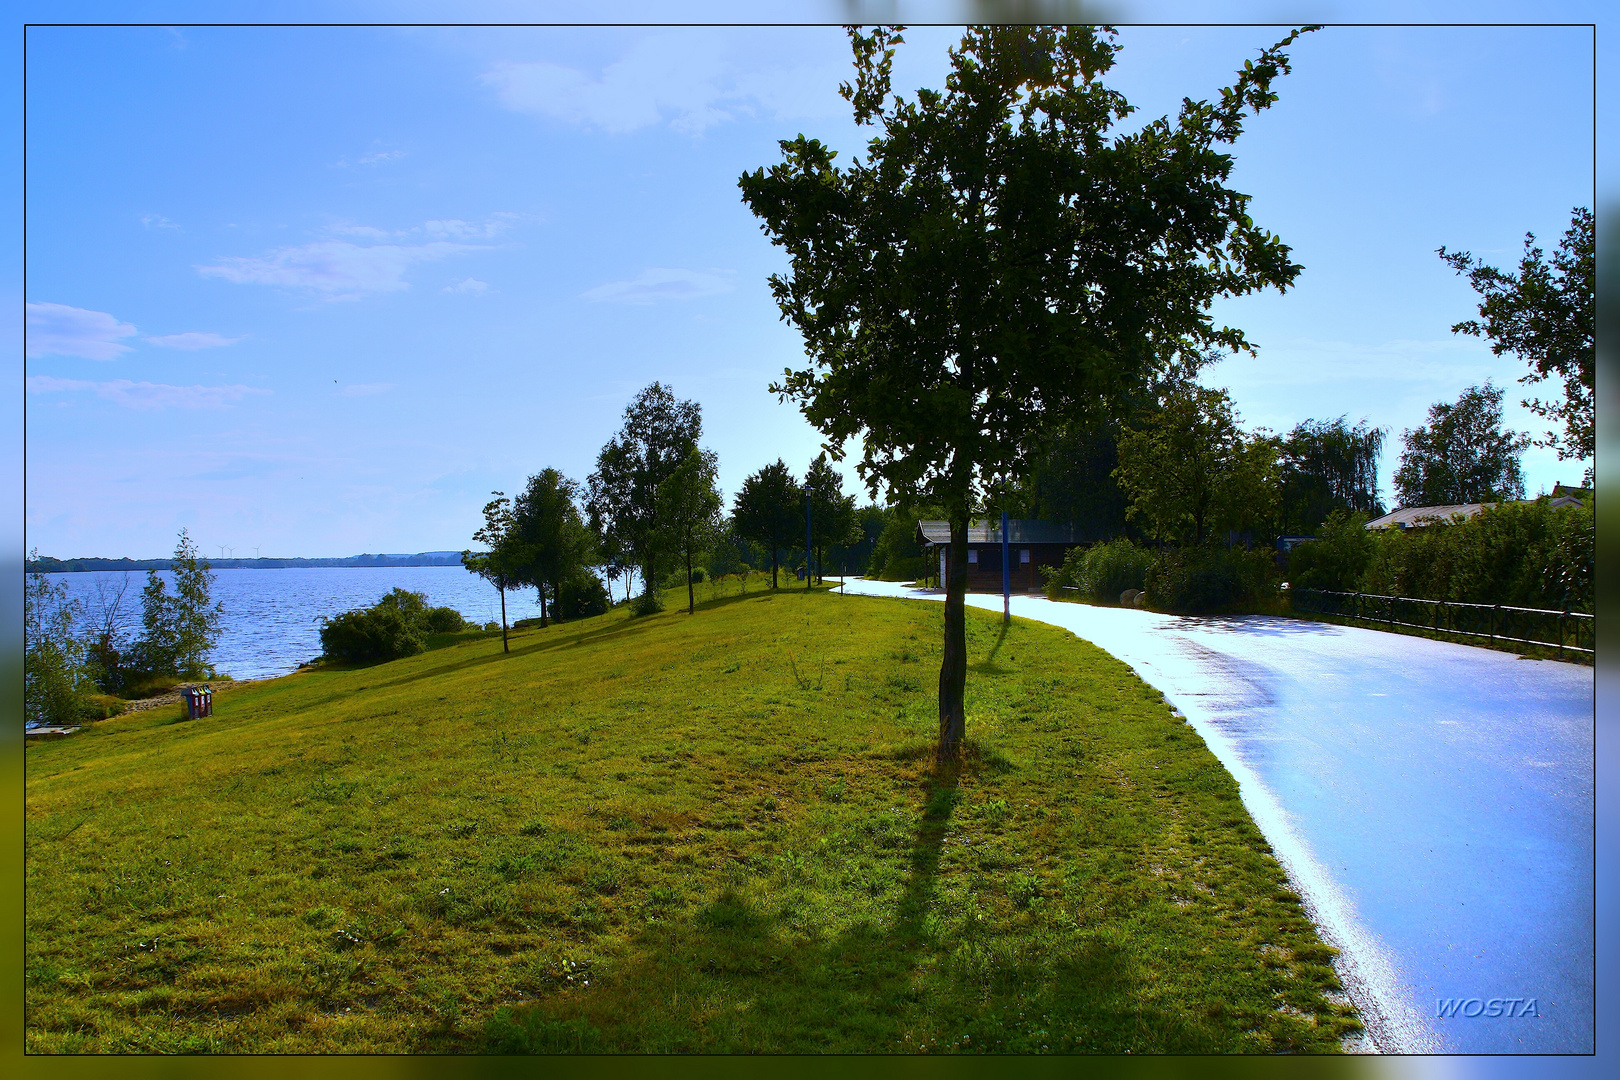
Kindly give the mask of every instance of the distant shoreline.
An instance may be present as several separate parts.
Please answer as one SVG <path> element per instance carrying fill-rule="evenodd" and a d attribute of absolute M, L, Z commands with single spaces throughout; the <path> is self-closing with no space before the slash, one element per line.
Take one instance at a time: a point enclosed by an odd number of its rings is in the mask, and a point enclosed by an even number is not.
<path fill-rule="evenodd" d="M 335 567 L 371 567 L 384 568 L 430 566 L 462 566 L 460 551 L 434 551 L 411 554 L 368 554 L 339 558 L 304 558 L 204 559 L 211 569 L 269 569 Z M 66 573 L 76 572 L 172 570 L 172 558 L 135 560 L 126 558 L 115 559 L 95 557 L 63 559 L 45 556 L 35 560 L 25 560 L 25 572 Z"/>

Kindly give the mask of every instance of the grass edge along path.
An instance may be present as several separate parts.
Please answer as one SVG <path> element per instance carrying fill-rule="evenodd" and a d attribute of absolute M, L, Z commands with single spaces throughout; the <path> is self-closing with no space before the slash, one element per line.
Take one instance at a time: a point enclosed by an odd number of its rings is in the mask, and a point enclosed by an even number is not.
<path fill-rule="evenodd" d="M 1321 942 L 1225 772 L 1195 732 L 1121 662 L 1061 629 L 969 610 L 969 754 L 956 770 L 932 764 L 939 614 L 923 604 L 795 591 L 736 594 L 634 620 L 624 612 L 517 634 L 503 658 L 498 637 L 472 637 L 373 668 L 315 670 L 234 689 L 204 721 L 161 709 L 99 723 L 82 735 L 26 748 L 25 1040 L 30 1052 L 1333 1052 L 1360 1027 Z"/>

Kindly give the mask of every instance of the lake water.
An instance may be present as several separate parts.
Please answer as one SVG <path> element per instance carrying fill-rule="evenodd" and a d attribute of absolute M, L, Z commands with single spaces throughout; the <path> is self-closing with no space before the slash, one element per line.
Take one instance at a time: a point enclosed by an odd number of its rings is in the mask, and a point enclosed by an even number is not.
<path fill-rule="evenodd" d="M 429 605 L 453 607 L 469 620 L 481 624 L 500 620 L 500 595 L 492 585 L 458 566 L 442 567 L 343 567 L 215 570 L 214 598 L 224 603 L 221 636 L 211 659 L 216 669 L 237 679 L 265 678 L 288 673 L 320 653 L 320 618 L 371 605 L 395 586 L 426 594 Z M 139 636 L 141 591 L 147 577 L 144 572 L 108 571 L 48 575 L 52 581 L 66 583 L 72 596 L 82 603 L 86 619 L 94 619 L 101 603 L 127 581 L 118 619 L 128 639 Z M 534 589 L 509 590 L 505 599 L 508 622 L 540 614 Z M 172 585 L 168 571 L 159 571 Z"/>

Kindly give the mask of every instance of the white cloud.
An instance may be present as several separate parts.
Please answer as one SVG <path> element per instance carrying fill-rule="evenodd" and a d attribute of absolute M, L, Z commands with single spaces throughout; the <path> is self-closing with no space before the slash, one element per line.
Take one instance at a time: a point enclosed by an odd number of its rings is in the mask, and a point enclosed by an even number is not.
<path fill-rule="evenodd" d="M 205 276 L 218 277 L 234 283 L 277 285 L 316 291 L 334 299 L 354 299 L 367 294 L 404 290 L 410 286 L 403 276 L 413 265 L 472 250 L 478 246 L 439 241 L 416 245 L 378 244 L 366 247 L 345 241 L 330 240 L 279 249 L 259 257 L 223 257 L 215 264 L 196 268 Z"/>
<path fill-rule="evenodd" d="M 421 231 L 431 237 L 457 239 L 492 239 L 504 232 L 518 219 L 519 215 L 507 213 L 499 213 L 482 223 L 473 223 L 458 219 L 430 220 L 421 225 Z"/>
<path fill-rule="evenodd" d="M 181 226 L 162 215 L 149 213 L 142 216 L 140 220 L 146 228 L 177 229 Z"/>
<path fill-rule="evenodd" d="M 342 224 L 333 226 L 329 229 L 334 234 L 379 242 L 394 238 L 397 234 L 384 229 L 371 226 Z"/>
<path fill-rule="evenodd" d="M 612 133 L 626 133 L 666 122 L 673 130 L 696 135 L 717 124 L 745 117 L 766 117 L 778 120 L 819 118 L 843 114 L 848 109 L 834 89 L 848 75 L 847 50 L 841 36 L 819 39 L 806 50 L 802 31 L 796 38 L 799 44 L 784 51 L 781 36 L 768 32 L 753 35 L 689 29 L 676 33 L 653 34 L 636 41 L 615 61 L 595 71 L 547 61 L 497 61 L 480 77 L 505 107 Z M 768 56 L 786 57 L 788 62 L 772 62 Z"/>
<path fill-rule="evenodd" d="M 133 381 L 125 379 L 98 381 L 64 379 L 47 376 L 29 376 L 26 381 L 27 391 L 32 394 L 90 392 L 103 399 L 125 407 L 140 409 L 183 408 L 214 408 L 234 403 L 249 395 L 270 393 L 263 389 L 241 385 L 219 386 L 182 386 Z"/>
<path fill-rule="evenodd" d="M 189 351 L 226 346 L 241 340 L 241 337 L 229 338 L 213 332 L 187 332 L 177 334 L 146 337 L 146 341 L 152 344 Z"/>
<path fill-rule="evenodd" d="M 379 383 L 353 384 L 343 387 L 340 392 L 341 396 L 350 397 L 365 397 L 376 396 L 387 392 L 393 388 L 396 384 L 383 382 Z"/>
<path fill-rule="evenodd" d="M 488 283 L 478 279 L 468 277 L 458 282 L 444 287 L 442 292 L 475 295 L 488 291 L 489 287 Z"/>
<path fill-rule="evenodd" d="M 407 154 L 404 150 L 394 150 L 380 151 L 360 157 L 357 164 L 368 166 L 382 164 L 403 158 Z"/>
<path fill-rule="evenodd" d="M 29 359 L 53 354 L 74 356 L 103 361 L 113 360 L 131 348 L 118 340 L 138 333 L 133 325 L 120 322 L 110 314 L 46 302 L 30 302 L 25 305 L 26 312 L 25 353 Z"/>
<path fill-rule="evenodd" d="M 612 133 L 624 133 L 659 123 L 666 115 L 675 129 L 695 134 L 731 116 L 715 104 L 728 94 L 720 81 L 724 71 L 715 37 L 684 35 L 676 42 L 663 35 L 645 38 L 633 45 L 622 59 L 606 66 L 597 77 L 575 68 L 548 62 L 497 62 L 481 79 L 495 90 L 501 102 L 512 110 L 538 113 L 564 122 L 597 127 Z"/>
<path fill-rule="evenodd" d="M 654 267 L 643 270 L 636 278 L 627 281 L 611 282 L 592 288 L 581 294 L 581 298 L 595 302 L 615 302 L 637 304 L 649 304 L 671 300 L 689 300 L 731 292 L 735 287 L 730 281 L 716 274 L 683 269 Z"/>
<path fill-rule="evenodd" d="M 328 226 L 327 231 L 333 235 L 375 242 L 414 240 L 425 238 L 432 240 L 490 240 L 498 237 L 516 225 L 528 219 L 528 215 L 505 211 L 492 214 L 482 222 L 471 222 L 457 218 L 428 220 L 420 225 L 394 230 L 346 222 Z"/>

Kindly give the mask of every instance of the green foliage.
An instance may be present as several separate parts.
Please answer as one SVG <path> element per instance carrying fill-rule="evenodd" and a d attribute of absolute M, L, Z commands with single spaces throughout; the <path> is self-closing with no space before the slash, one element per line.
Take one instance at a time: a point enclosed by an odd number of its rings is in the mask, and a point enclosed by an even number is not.
<path fill-rule="evenodd" d="M 927 561 L 917 537 L 919 521 L 925 519 L 933 508 L 912 508 L 892 506 L 884 509 L 884 523 L 875 543 L 867 568 L 867 576 L 882 580 L 901 581 L 915 581 L 928 572 Z"/>
<path fill-rule="evenodd" d="M 1320 529 L 1316 540 L 1297 545 L 1288 555 L 1288 574 L 1291 587 L 1339 591 L 1357 591 L 1373 556 L 1377 536 L 1366 528 L 1366 513 L 1339 509 L 1331 512 Z"/>
<path fill-rule="evenodd" d="M 625 409 L 623 426 L 598 453 L 596 469 L 587 480 L 587 511 L 591 525 L 604 548 L 640 570 L 646 593 L 656 592 L 659 565 L 678 547 L 660 511 L 660 498 L 671 498 L 665 484 L 697 448 L 702 431 L 701 408 L 694 402 L 677 400 L 669 388 L 656 381 L 640 392 Z"/>
<path fill-rule="evenodd" d="M 693 445 L 660 484 L 657 491 L 657 513 L 661 537 L 660 548 L 683 561 L 688 583 L 689 614 L 695 610 L 695 597 L 690 587 L 695 572 L 694 565 L 704 550 L 712 546 L 720 535 L 723 525 L 721 519 L 722 500 L 717 481 L 717 454 Z"/>
<path fill-rule="evenodd" d="M 1403 431 L 1404 449 L 1394 479 L 1396 501 L 1403 507 L 1449 505 L 1523 498 L 1523 483 L 1519 458 L 1530 437 L 1502 429 L 1504 391 L 1487 383 L 1483 386 L 1471 386 L 1453 404 L 1437 403 L 1429 408 L 1428 424 Z"/>
<path fill-rule="evenodd" d="M 561 582 L 558 588 L 555 611 L 557 618 L 569 620 L 586 618 L 604 613 L 610 608 L 610 601 L 605 586 L 599 577 L 585 568 L 578 568 Z"/>
<path fill-rule="evenodd" d="M 503 637 L 503 651 L 507 642 L 507 628 L 505 604 L 505 591 L 525 582 L 524 570 L 529 564 L 529 558 L 517 526 L 511 500 L 499 491 L 494 491 L 494 498 L 483 507 L 484 524 L 473 536 L 474 541 L 485 546 L 484 552 L 462 551 L 462 564 L 468 571 L 484 578 L 496 587 L 500 595 L 502 615 L 500 625 Z"/>
<path fill-rule="evenodd" d="M 512 527 L 521 552 L 522 565 L 520 572 L 523 583 L 536 588 L 541 606 L 541 625 L 545 626 L 550 616 L 549 604 L 557 597 L 563 581 L 584 570 L 595 559 L 594 540 L 577 507 L 578 485 L 554 469 L 548 468 L 530 477 L 524 491 L 513 502 Z"/>
<path fill-rule="evenodd" d="M 1592 611 L 1595 545 L 1594 510 L 1592 506 L 1553 508 L 1543 498 L 1531 502 L 1505 503 L 1459 523 L 1401 530 L 1371 530 L 1372 553 L 1357 591 L 1428 599 Z"/>
<path fill-rule="evenodd" d="M 413 655 L 426 647 L 426 635 L 458 632 L 468 625 L 459 612 L 450 607 L 428 607 L 425 594 L 395 587 L 370 608 L 353 610 L 323 620 L 321 635 L 324 656 L 331 659 L 351 663 L 372 663 Z"/>
<path fill-rule="evenodd" d="M 1141 343 L 1248 349 L 1241 331 L 1213 325 L 1208 305 L 1217 297 L 1289 285 L 1299 272 L 1285 244 L 1249 219 L 1247 196 L 1224 187 L 1232 159 L 1213 148 L 1239 137 L 1245 110 L 1270 106 L 1272 80 L 1288 70 L 1287 37 L 1242 70 L 1216 104 L 1188 99 L 1176 119 L 1165 117 L 1114 135 L 1112 125 L 1132 112 L 1122 96 L 1102 83 L 1118 51 L 1111 31 L 1091 27 L 971 26 L 951 54 L 946 89 L 892 102 L 886 56 L 898 35 L 851 29 L 858 79 L 845 89 L 860 122 L 877 124 L 860 162 L 840 170 L 829 147 L 803 136 L 782 142 L 783 162 L 742 176 L 742 196 L 793 266 L 770 281 L 783 315 L 804 337 L 810 365 L 787 373 L 776 390 L 800 403 L 808 420 L 834 445 L 861 438 L 861 476 L 903 496 L 927 490 L 956 519 L 1021 466 L 1032 434 L 1141 382 L 1148 367 L 1170 357 L 1148 355 Z"/>
<path fill-rule="evenodd" d="M 377 609 L 390 609 L 398 612 L 409 622 L 420 623 L 424 621 L 428 610 L 426 594 L 408 590 L 395 586 L 374 605 Z"/>
<path fill-rule="evenodd" d="M 824 566 L 826 548 L 852 543 L 860 538 L 861 532 L 853 495 L 845 496 L 842 491 L 842 476 L 832 466 L 823 452 L 810 464 L 805 475 L 805 485 L 809 490 L 811 543 L 815 550 L 815 568 L 818 581 L 826 574 L 828 568 Z"/>
<path fill-rule="evenodd" d="M 1533 385 L 1556 375 L 1563 383 L 1563 400 L 1528 400 L 1523 403 L 1539 415 L 1563 424 L 1562 434 L 1548 431 L 1536 445 L 1557 447 L 1559 459 L 1593 460 L 1595 448 L 1595 338 L 1596 320 L 1595 219 L 1589 208 L 1573 208 L 1572 220 L 1550 262 L 1545 262 L 1532 234 L 1527 234 L 1518 274 L 1506 273 L 1473 258 L 1469 252 L 1448 252 L 1443 246 L 1437 253 L 1469 281 L 1481 298 L 1479 319 L 1455 323 L 1452 331 L 1490 339 L 1494 355 L 1512 353 L 1528 363 L 1531 371 L 1519 380 Z M 1589 463 L 1583 480 L 1586 485 L 1593 483 L 1594 467 Z"/>
<path fill-rule="evenodd" d="M 1049 433 L 1019 489 L 1014 516 L 1069 523 L 1080 528 L 1085 539 L 1099 540 L 1122 535 L 1126 532 L 1128 500 L 1114 473 L 1119 465 L 1116 438 L 1116 424 L 1095 422 L 1070 425 L 1056 432 Z"/>
<path fill-rule="evenodd" d="M 422 625 L 428 633 L 450 633 L 462 631 L 467 624 L 460 612 L 452 608 L 440 606 L 425 609 L 422 616 Z"/>
<path fill-rule="evenodd" d="M 1343 416 L 1334 421 L 1308 420 L 1297 425 L 1281 444 L 1281 531 L 1293 535 L 1312 535 L 1334 510 L 1360 511 L 1372 517 L 1385 513 L 1378 495 L 1378 465 L 1386 432 L 1379 428 L 1369 428 L 1364 421 L 1352 428 Z"/>
<path fill-rule="evenodd" d="M 807 361 L 771 387 L 795 402 L 835 455 L 853 439 L 862 449 L 857 471 L 872 492 L 941 504 L 960 545 L 971 513 L 1023 472 L 1040 434 L 1141 390 L 1159 369 L 1190 352 L 1251 349 L 1241 331 L 1211 321 L 1215 299 L 1290 285 L 1300 271 L 1285 243 L 1252 221 L 1248 196 L 1226 186 L 1233 159 L 1218 149 L 1240 136 L 1246 111 L 1269 107 L 1297 30 L 1245 65 L 1215 103 L 1184 98 L 1180 113 L 1113 131 L 1134 110 L 1102 81 L 1119 50 L 1112 29 L 1079 26 L 970 26 L 950 55 L 945 89 L 891 100 L 891 60 L 901 35 L 891 28 L 849 28 L 857 79 L 841 87 L 858 123 L 876 126 L 859 159 L 841 170 L 830 147 L 803 135 L 781 142 L 782 162 L 740 177 L 743 199 L 790 261 L 790 270 L 769 280 L 783 318 L 802 333 Z M 955 756 L 963 737 L 965 560 L 947 585 L 939 708 L 941 756 Z"/>
<path fill-rule="evenodd" d="M 24 592 L 24 721 L 30 724 L 74 724 L 82 722 L 85 705 L 94 688 L 86 663 L 85 645 L 73 634 L 78 605 L 70 597 L 66 583 L 53 584 L 43 571 L 36 570 L 26 576 Z M 37 550 L 30 556 L 37 562 Z"/>
<path fill-rule="evenodd" d="M 1269 606 L 1275 599 L 1275 566 L 1270 550 L 1207 546 L 1170 548 L 1158 551 L 1145 580 L 1146 601 L 1156 609 L 1178 613 L 1203 614 L 1247 610 L 1259 606 Z"/>
<path fill-rule="evenodd" d="M 1152 539 L 1198 545 L 1226 530 L 1267 530 L 1277 517 L 1279 466 L 1277 440 L 1263 434 L 1245 438 L 1228 394 L 1190 381 L 1169 384 L 1158 409 L 1149 412 L 1119 435 L 1116 476 L 1130 503 L 1127 515 Z"/>
<path fill-rule="evenodd" d="M 1081 548 L 1077 547 L 1069 550 L 1061 567 L 1049 577 L 1049 585 L 1069 585 L 1078 588 L 1083 598 L 1096 602 L 1116 603 L 1126 589 L 1142 589 L 1154 560 L 1154 552 L 1122 538 Z"/>
<path fill-rule="evenodd" d="M 213 575 L 186 530 L 182 528 L 170 563 L 175 586 L 172 593 L 158 570 L 150 570 L 142 595 L 142 635 L 131 650 L 130 666 L 143 675 L 163 678 L 202 679 L 214 673 L 207 660 L 218 639 L 224 604 L 212 602 Z"/>
<path fill-rule="evenodd" d="M 732 520 L 737 533 L 770 553 L 773 589 L 778 587 L 779 560 L 783 551 L 791 551 L 795 545 L 795 537 L 803 536 L 803 496 L 796 479 L 781 459 L 744 479 L 734 499 Z"/>
<path fill-rule="evenodd" d="M 398 608 L 380 603 L 372 608 L 352 610 L 323 620 L 320 635 L 324 656 L 333 660 L 350 663 L 372 663 L 395 659 L 423 651 L 425 644 L 422 622 L 409 616 Z"/>

